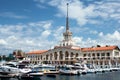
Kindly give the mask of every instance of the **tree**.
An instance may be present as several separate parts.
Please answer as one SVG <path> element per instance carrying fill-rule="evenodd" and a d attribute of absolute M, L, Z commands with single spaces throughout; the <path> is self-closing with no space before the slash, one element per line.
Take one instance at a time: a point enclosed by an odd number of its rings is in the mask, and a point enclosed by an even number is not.
<path fill-rule="evenodd" d="M 97 47 L 102 47 L 99 45 L 97 45 Z"/>

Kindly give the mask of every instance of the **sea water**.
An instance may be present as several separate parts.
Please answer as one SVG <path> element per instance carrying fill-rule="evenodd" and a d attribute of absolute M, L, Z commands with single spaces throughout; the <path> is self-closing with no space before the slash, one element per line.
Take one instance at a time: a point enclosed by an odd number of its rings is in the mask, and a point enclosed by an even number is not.
<path fill-rule="evenodd" d="M 115 71 L 117 72 L 110 72 L 100 73 L 96 73 L 95 75 L 95 73 L 83 75 L 63 75 L 57 74 L 56 77 L 49 77 L 45 75 L 35 79 L 36 80 L 120 80 L 120 71 Z M 17 80 L 19 79 L 12 78 L 10 79 L 0 79 L 1 80 Z"/>

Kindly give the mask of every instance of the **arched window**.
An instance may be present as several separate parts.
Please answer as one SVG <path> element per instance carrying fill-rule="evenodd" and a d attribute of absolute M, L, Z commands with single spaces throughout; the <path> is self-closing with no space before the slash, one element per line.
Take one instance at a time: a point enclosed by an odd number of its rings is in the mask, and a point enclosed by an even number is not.
<path fill-rule="evenodd" d="M 74 58 L 75 57 L 73 52 L 71 52 L 70 56 L 72 61 Z"/>
<path fill-rule="evenodd" d="M 55 60 L 57 60 L 57 52 L 55 52 L 54 55 Z"/>
<path fill-rule="evenodd" d="M 51 52 L 50 57 L 50 59 L 51 61 L 53 56 Z"/>
<path fill-rule="evenodd" d="M 74 53 L 72 51 L 71 53 L 71 57 L 74 57 Z"/>
<path fill-rule="evenodd" d="M 77 58 L 78 57 L 78 53 L 76 53 L 75 57 Z"/>
<path fill-rule="evenodd" d="M 63 52 L 61 50 L 59 53 L 59 59 L 62 60 L 63 58 Z"/>
<path fill-rule="evenodd" d="M 95 53 L 93 53 L 92 56 L 95 57 Z"/>
<path fill-rule="evenodd" d="M 41 61 L 42 59 L 42 54 L 41 56 Z"/>
<path fill-rule="evenodd" d="M 46 55 L 46 60 L 48 60 L 48 55 Z"/>
<path fill-rule="evenodd" d="M 66 50 L 65 55 L 66 60 L 68 60 L 69 56 L 68 50 L 67 52 Z"/>
<path fill-rule="evenodd" d="M 110 53 L 107 53 L 107 56 L 110 56 Z"/>

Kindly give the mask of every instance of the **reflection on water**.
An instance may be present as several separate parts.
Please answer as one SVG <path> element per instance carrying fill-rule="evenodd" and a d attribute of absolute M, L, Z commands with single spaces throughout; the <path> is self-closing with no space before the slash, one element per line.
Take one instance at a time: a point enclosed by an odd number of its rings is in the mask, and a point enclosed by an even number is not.
<path fill-rule="evenodd" d="M 106 73 L 97 73 L 97 74 L 86 74 L 86 75 L 71 75 L 71 76 L 70 75 L 56 75 L 56 77 L 49 77 L 45 75 L 44 76 L 38 78 L 38 77 L 35 79 L 34 80 L 120 80 L 120 72 L 106 72 Z M 0 80 L 18 80 L 19 79 L 11 78 L 11 79 L 0 79 Z M 33 79 L 32 80 L 33 80 Z"/>

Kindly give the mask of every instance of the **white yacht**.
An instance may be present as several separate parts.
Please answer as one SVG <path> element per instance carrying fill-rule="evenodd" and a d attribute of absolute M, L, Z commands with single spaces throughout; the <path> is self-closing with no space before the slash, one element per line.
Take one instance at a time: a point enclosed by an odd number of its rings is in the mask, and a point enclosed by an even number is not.
<path fill-rule="evenodd" d="M 71 68 L 74 66 L 68 66 L 64 67 L 64 68 L 59 70 L 60 75 L 61 74 L 74 75 L 78 74 L 78 70 Z"/>
<path fill-rule="evenodd" d="M 23 73 L 27 73 L 31 71 L 31 69 L 29 68 L 19 68 L 18 66 L 18 62 L 8 62 L 0 66 L 0 73 L 5 74 L 3 73 L 10 74 L 18 74 L 16 75 Z"/>
<path fill-rule="evenodd" d="M 29 73 L 27 73 L 31 76 L 43 76 L 45 74 L 41 71 L 39 71 L 35 72 L 37 71 L 33 71 Z"/>

